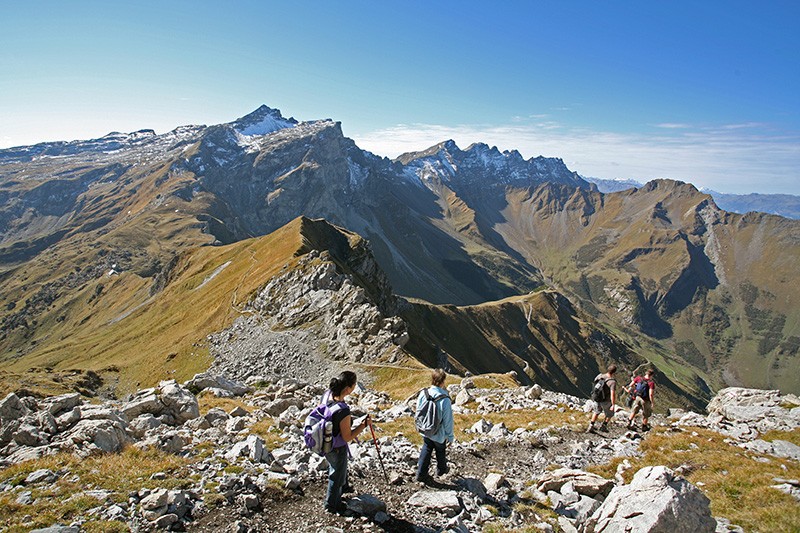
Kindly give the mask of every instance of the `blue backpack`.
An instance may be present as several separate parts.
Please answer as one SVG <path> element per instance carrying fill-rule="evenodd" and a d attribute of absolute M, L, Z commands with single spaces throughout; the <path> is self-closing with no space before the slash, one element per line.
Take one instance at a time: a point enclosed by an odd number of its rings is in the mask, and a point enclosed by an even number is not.
<path fill-rule="evenodd" d="M 635 384 L 634 391 L 634 395 L 642 398 L 645 400 L 649 400 L 649 381 L 642 379 Z"/>

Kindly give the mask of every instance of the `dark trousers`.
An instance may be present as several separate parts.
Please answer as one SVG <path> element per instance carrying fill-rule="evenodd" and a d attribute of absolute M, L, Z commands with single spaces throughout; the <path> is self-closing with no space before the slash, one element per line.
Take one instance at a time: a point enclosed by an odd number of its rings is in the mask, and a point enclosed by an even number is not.
<path fill-rule="evenodd" d="M 421 450 L 417 468 L 417 478 L 424 478 L 428 476 L 429 469 L 431 461 L 434 450 L 436 454 L 437 470 L 438 476 L 448 472 L 446 457 L 446 444 L 437 442 L 426 437 L 423 437 L 423 444 Z"/>
<path fill-rule="evenodd" d="M 342 491 L 347 479 L 348 459 L 348 453 L 346 445 L 335 449 L 325 455 L 329 464 L 328 485 L 325 506 L 328 510 L 335 511 L 337 510 L 342 501 Z"/>

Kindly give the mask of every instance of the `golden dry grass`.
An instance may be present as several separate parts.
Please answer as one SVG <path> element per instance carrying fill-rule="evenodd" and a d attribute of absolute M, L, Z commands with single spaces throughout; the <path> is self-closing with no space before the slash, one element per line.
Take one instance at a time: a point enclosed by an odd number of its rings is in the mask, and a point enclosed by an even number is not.
<path fill-rule="evenodd" d="M 70 331 L 62 333 L 56 331 L 32 353 L 10 364 L 8 370 L 21 371 L 33 367 L 48 367 L 56 369 L 81 368 L 99 371 L 112 366 L 119 369 L 119 389 L 122 393 L 154 385 L 163 379 L 175 378 L 182 381 L 207 368 L 211 360 L 205 341 L 206 334 L 226 328 L 239 314 L 238 308 L 260 287 L 288 262 L 293 261 L 293 254 L 301 245 L 298 220 L 268 236 L 219 247 L 201 247 L 182 255 L 175 270 L 175 277 L 157 299 L 149 299 L 148 289 L 150 280 L 140 278 L 132 273 L 125 273 L 107 282 L 103 290 L 108 305 L 96 308 L 87 301 L 92 288 L 77 297 L 79 311 L 60 327 Z"/>
<path fill-rule="evenodd" d="M 228 413 L 237 407 L 241 407 L 250 413 L 254 408 L 241 399 L 239 398 L 221 398 L 204 391 L 197 396 L 199 407 L 201 415 L 205 415 L 211 408 L 218 408 L 223 410 Z"/>
<path fill-rule="evenodd" d="M 794 498 L 770 487 L 776 477 L 797 479 L 800 475 L 800 467 L 794 462 L 752 453 L 726 443 L 724 436 L 712 431 L 692 427 L 679 432 L 659 428 L 651 432 L 640 445 L 643 456 L 629 459 L 633 466 L 625 475 L 628 482 L 635 472 L 646 466 L 664 465 L 674 469 L 685 464 L 690 469 L 686 476 L 691 483 L 699 484 L 711 501 L 712 515 L 726 518 L 748 531 L 772 532 L 777 531 L 797 531 L 800 523 L 800 508 Z M 614 476 L 616 467 L 623 459 L 616 459 L 606 465 L 589 469 L 606 477 Z M 767 458 L 768 462 L 760 462 L 755 458 Z"/>
<path fill-rule="evenodd" d="M 53 396 L 73 392 L 82 388 L 85 373 L 81 371 L 50 371 L 40 368 L 33 368 L 23 372 L 13 372 L 0 370 L 0 396 L 5 396 L 8 392 L 25 390 L 36 396 Z"/>
<path fill-rule="evenodd" d="M 502 423 L 511 431 L 521 428 L 532 430 L 553 426 L 558 427 L 581 427 L 585 419 L 584 413 L 567 409 L 562 412 L 555 410 L 546 410 L 538 411 L 527 409 L 518 409 L 495 413 L 473 414 L 454 414 L 454 432 L 456 440 L 471 440 L 474 436 L 466 431 L 482 418 L 494 424 Z M 415 428 L 413 416 L 405 416 L 390 422 L 376 425 L 378 436 L 401 434 L 413 443 L 422 445 L 422 438 Z"/>
<path fill-rule="evenodd" d="M 481 374 L 473 377 L 472 380 L 476 387 L 481 388 L 488 388 L 507 389 L 516 388 L 520 385 L 517 380 L 508 374 Z"/>
<path fill-rule="evenodd" d="M 781 440 L 790 442 L 796 445 L 800 446 L 800 428 L 796 428 L 791 431 L 787 432 L 774 430 L 766 433 L 761 436 L 761 439 L 768 441 Z"/>
<path fill-rule="evenodd" d="M 275 426 L 271 417 L 267 417 L 257 422 L 251 426 L 250 431 L 253 434 L 258 435 L 263 439 L 268 450 L 271 450 L 282 446 L 286 439 L 281 435 L 281 431 Z"/>
<path fill-rule="evenodd" d="M 122 453 L 98 455 L 83 459 L 69 454 L 60 454 L 14 465 L 0 471 L 0 483 L 7 482 L 13 485 L 20 485 L 30 473 L 39 469 L 46 468 L 56 472 L 62 470 L 70 472 L 51 484 L 30 487 L 34 501 L 31 505 L 21 505 L 15 502 L 18 492 L 0 494 L 0 530 L 11 532 L 21 532 L 58 523 L 68 523 L 78 516 L 85 516 L 88 509 L 98 506 L 100 502 L 95 498 L 83 493 L 87 490 L 109 490 L 112 501 L 125 502 L 130 492 L 143 488 L 162 487 L 172 489 L 186 486 L 192 482 L 179 473 L 188 460 L 153 450 L 142 451 L 129 446 Z M 87 531 L 115 531 L 117 525 L 104 521 L 90 520 L 82 527 Z M 149 479 L 156 471 L 167 474 L 166 479 L 158 481 Z"/>
<path fill-rule="evenodd" d="M 431 370 L 417 363 L 417 366 L 395 366 L 359 365 L 374 378 L 371 387 L 375 389 L 386 393 L 395 400 L 404 400 L 413 394 L 430 385 L 431 377 Z M 461 382 L 459 377 L 448 375 L 444 386 Z"/>

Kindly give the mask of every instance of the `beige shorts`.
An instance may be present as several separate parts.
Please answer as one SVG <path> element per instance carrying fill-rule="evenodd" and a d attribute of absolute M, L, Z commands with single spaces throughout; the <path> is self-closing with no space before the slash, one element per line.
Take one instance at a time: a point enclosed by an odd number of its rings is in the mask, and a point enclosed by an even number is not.
<path fill-rule="evenodd" d="M 636 415 L 641 409 L 644 419 L 649 418 L 652 414 L 652 405 L 650 401 L 637 396 L 634 401 L 633 408 L 633 415 Z"/>
<path fill-rule="evenodd" d="M 614 412 L 612 404 L 609 400 L 608 402 L 595 402 L 594 412 L 598 414 L 605 414 L 605 417 L 609 419 L 614 416 Z"/>

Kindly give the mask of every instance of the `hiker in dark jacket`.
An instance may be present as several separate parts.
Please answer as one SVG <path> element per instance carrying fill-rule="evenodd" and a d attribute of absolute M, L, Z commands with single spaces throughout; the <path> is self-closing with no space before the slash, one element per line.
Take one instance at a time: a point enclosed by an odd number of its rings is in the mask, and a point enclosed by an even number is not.
<path fill-rule="evenodd" d="M 642 430 L 647 432 L 650 428 L 649 423 L 649 418 L 652 414 L 655 384 L 653 380 L 654 372 L 652 369 L 648 369 L 645 373 L 644 377 L 636 376 L 631 386 L 631 395 L 634 396 L 632 411 L 629 418 L 628 425 L 628 429 L 635 429 L 634 420 L 637 413 L 641 410 L 643 419 L 642 424 Z"/>
<path fill-rule="evenodd" d="M 441 476 L 449 472 L 446 459 L 446 445 L 454 441 L 454 423 L 450 396 L 443 387 L 446 379 L 446 373 L 441 369 L 434 369 L 432 373 L 431 386 L 426 390 L 431 398 L 442 397 L 438 401 L 441 414 L 441 423 L 436 431 L 428 436 L 423 436 L 423 442 L 417 467 L 416 480 L 425 483 L 432 481 L 429 471 L 433 452 L 435 452 L 437 465 L 437 475 Z M 425 399 L 425 389 L 418 395 L 417 408 L 418 412 Z"/>
<path fill-rule="evenodd" d="M 595 403 L 594 408 L 590 422 L 586 431 L 591 432 L 595 430 L 594 423 L 598 420 L 600 413 L 605 415 L 604 421 L 600 427 L 600 431 L 607 431 L 608 427 L 608 422 L 614 415 L 616 403 L 616 381 L 615 376 L 617 369 L 616 365 L 611 364 L 607 369 L 606 374 L 599 374 L 592 383 L 602 380 L 606 381 L 604 387 L 605 395 L 605 399 Z"/>
<path fill-rule="evenodd" d="M 371 423 L 370 416 L 366 417 L 360 425 L 351 429 L 352 418 L 350 408 L 344 403 L 344 399 L 356 389 L 357 377 L 355 373 L 350 371 L 344 371 L 337 377 L 331 380 L 329 389 L 323 397 L 323 403 L 338 402 L 343 403 L 343 408 L 334 414 L 332 420 L 333 424 L 332 433 L 333 438 L 331 451 L 324 455 L 329 465 L 328 485 L 325 503 L 325 510 L 332 513 L 341 513 L 347 508 L 342 501 L 342 492 L 347 481 L 348 459 L 349 454 L 347 443 L 356 438 Z"/>

